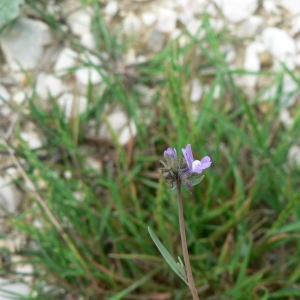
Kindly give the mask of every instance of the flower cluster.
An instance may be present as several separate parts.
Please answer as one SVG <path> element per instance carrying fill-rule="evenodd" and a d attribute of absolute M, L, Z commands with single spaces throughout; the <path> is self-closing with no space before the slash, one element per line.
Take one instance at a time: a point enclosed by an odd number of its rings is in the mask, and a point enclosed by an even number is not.
<path fill-rule="evenodd" d="M 197 184 L 201 181 L 204 176 L 199 176 L 203 170 L 209 167 L 212 163 L 210 157 L 206 156 L 199 161 L 194 159 L 190 143 L 182 150 L 184 158 L 182 156 L 178 156 L 175 148 L 173 149 L 169 147 L 164 153 L 165 161 L 161 161 L 163 167 L 159 170 L 163 177 L 166 183 L 171 186 L 171 190 L 175 189 L 178 183 L 181 184 L 185 184 L 189 192 L 192 194 L 191 187 Z"/>

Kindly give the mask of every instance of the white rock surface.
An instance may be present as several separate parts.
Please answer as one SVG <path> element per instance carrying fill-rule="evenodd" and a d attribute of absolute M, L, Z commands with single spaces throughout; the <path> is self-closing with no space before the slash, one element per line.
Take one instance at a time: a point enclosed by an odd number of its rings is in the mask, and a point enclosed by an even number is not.
<path fill-rule="evenodd" d="M 292 16 L 297 15 L 300 13 L 300 1 L 298 0 L 279 0 L 279 4 L 289 12 Z"/>
<path fill-rule="evenodd" d="M 67 119 L 72 118 L 70 117 L 75 117 L 79 114 L 81 114 L 85 112 L 87 108 L 87 101 L 86 97 L 80 96 L 79 96 L 74 97 L 74 95 L 70 93 L 65 93 L 59 97 L 58 100 L 58 104 L 64 112 Z"/>
<path fill-rule="evenodd" d="M 23 90 L 19 90 L 21 91 L 17 91 L 15 94 L 14 93 L 12 98 L 14 102 L 18 104 L 22 104 L 26 99 L 26 92 Z"/>
<path fill-rule="evenodd" d="M 0 177 L 0 215 L 4 215 L 3 214 L 2 210 L 6 211 L 10 213 L 15 213 L 22 200 L 22 194 L 17 188 L 14 184 L 11 184 L 9 179 L 5 177 Z"/>
<path fill-rule="evenodd" d="M 81 44 L 85 47 L 90 50 L 94 50 L 96 46 L 94 37 L 92 33 L 91 32 L 87 32 L 82 35 L 81 34 L 80 40 Z"/>
<path fill-rule="evenodd" d="M 44 54 L 44 47 L 52 42 L 52 37 L 49 29 L 47 25 L 40 21 L 27 18 L 20 18 L 10 26 L 7 29 L 1 36 L 0 42 L 6 60 L 12 70 L 17 71 L 23 69 L 30 70 L 39 66 Z"/>
<path fill-rule="evenodd" d="M 129 12 L 124 20 L 123 25 L 123 29 L 125 34 L 129 36 L 136 35 L 139 33 L 142 27 L 142 23 L 139 17 L 137 17 L 134 13 L 130 12 Z"/>
<path fill-rule="evenodd" d="M 268 14 L 272 14 L 279 15 L 280 13 L 280 11 L 278 7 L 276 2 L 273 0 L 264 0 L 263 2 L 262 0 L 263 7 L 266 13 Z"/>
<path fill-rule="evenodd" d="M 64 48 L 60 54 L 55 64 L 54 69 L 59 76 L 63 75 L 67 73 L 68 73 L 68 69 L 73 67 L 76 65 L 76 61 L 78 57 L 78 53 L 73 50 L 69 48 Z"/>
<path fill-rule="evenodd" d="M 260 1 L 256 0 L 214 0 L 214 1 L 219 7 L 224 15 L 230 22 L 237 23 L 247 19 L 248 18 L 257 10 Z"/>
<path fill-rule="evenodd" d="M 266 27 L 262 32 L 262 39 L 264 44 L 266 48 L 275 58 L 279 59 L 283 59 L 288 55 L 295 55 L 296 53 L 296 45 L 295 41 L 288 33 L 281 29 L 274 27 Z"/>
<path fill-rule="evenodd" d="M 203 94 L 203 90 L 202 86 L 200 82 L 197 78 L 194 78 L 192 82 L 190 97 L 190 99 L 192 102 L 196 102 L 200 101 L 201 98 Z"/>
<path fill-rule="evenodd" d="M 282 123 L 286 129 L 290 128 L 292 125 L 294 121 L 289 112 L 287 109 L 283 108 L 283 110 L 282 108 L 279 114 L 279 119 Z"/>
<path fill-rule="evenodd" d="M 289 107 L 295 104 L 296 99 L 299 95 L 299 92 L 296 92 L 299 88 L 298 84 L 288 75 L 286 73 L 283 78 L 282 86 L 282 90 L 283 96 L 281 96 L 280 100 L 281 104 L 287 107 Z"/>
<path fill-rule="evenodd" d="M 107 117 L 107 121 L 109 122 L 111 129 L 115 132 L 118 137 L 118 138 L 120 145 L 124 145 L 128 143 L 130 139 L 136 136 L 137 130 L 136 126 L 133 120 L 128 120 L 127 116 L 124 111 L 119 110 L 117 110 L 111 114 Z M 106 124 L 102 125 L 104 126 L 101 126 L 99 135 L 102 137 L 107 138 L 111 138 L 109 129 L 108 128 Z"/>
<path fill-rule="evenodd" d="M 162 8 L 158 10 L 157 15 L 157 21 L 155 27 L 155 29 L 159 31 L 160 32 L 167 34 L 172 34 L 172 33 L 176 28 L 177 13 L 173 10 L 164 8 Z"/>
<path fill-rule="evenodd" d="M 156 14 L 152 12 L 145 12 L 141 14 L 141 18 L 143 23 L 146 27 L 150 27 L 151 26 L 156 22 L 157 18 Z"/>
<path fill-rule="evenodd" d="M 288 156 L 288 163 L 291 165 L 295 165 L 300 166 L 300 147 L 296 145 L 294 145 L 289 149 Z"/>
<path fill-rule="evenodd" d="M 256 15 L 252 15 L 254 16 L 251 16 L 246 20 L 243 22 L 243 26 L 245 30 L 248 34 L 252 36 L 252 35 L 256 34 L 259 28 L 264 22 L 264 18 L 260 16 Z"/>
<path fill-rule="evenodd" d="M 51 74 L 44 73 L 40 73 L 38 76 L 36 86 L 36 91 L 39 96 L 43 99 L 47 99 L 49 94 L 53 96 L 54 97 L 56 97 L 62 93 L 65 88 L 62 81 L 58 78 Z"/>
<path fill-rule="evenodd" d="M 30 288 L 28 284 L 22 283 L 10 283 L 7 279 L 3 278 L 0 277 L 0 300 L 5 300 L 18 299 L 21 297 L 25 297 L 29 297 L 30 292 Z M 19 295 L 20 297 L 16 297 L 12 297 L 11 293 L 13 293 Z M 5 293 L 6 290 L 9 293 Z"/>
<path fill-rule="evenodd" d="M 248 71 L 258 72 L 260 69 L 260 62 L 259 53 L 263 52 L 265 49 L 264 45 L 260 43 L 256 42 L 251 42 L 246 48 L 245 54 L 244 69 Z"/>
<path fill-rule="evenodd" d="M 104 9 L 104 13 L 109 17 L 113 17 L 118 13 L 119 7 L 118 2 L 116 1 L 109 1 L 106 5 Z"/>
<path fill-rule="evenodd" d="M 85 9 L 77 10 L 73 13 L 70 14 L 67 18 L 67 23 L 70 27 L 71 30 L 74 35 L 81 36 L 88 32 L 90 32 L 90 28 L 92 19 L 92 13 L 90 9 L 86 8 Z"/>
<path fill-rule="evenodd" d="M 37 133 L 33 131 L 21 131 L 20 134 L 21 138 L 27 143 L 30 149 L 36 149 L 40 148 L 43 144 L 41 139 Z"/>
<path fill-rule="evenodd" d="M 79 82 L 83 85 L 88 85 L 89 83 L 94 84 L 100 84 L 98 83 L 102 82 L 102 78 L 98 71 L 93 68 L 85 67 L 83 68 L 81 68 L 75 71 L 75 75 L 78 81 Z"/>
<path fill-rule="evenodd" d="M 9 101 L 11 97 L 9 93 L 6 88 L 2 85 L 0 85 L 0 107 L 4 104 Z"/>

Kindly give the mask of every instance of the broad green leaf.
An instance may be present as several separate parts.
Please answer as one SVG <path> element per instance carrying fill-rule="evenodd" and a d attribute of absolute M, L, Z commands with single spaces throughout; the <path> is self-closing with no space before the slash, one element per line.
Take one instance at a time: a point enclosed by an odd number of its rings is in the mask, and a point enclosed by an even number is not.
<path fill-rule="evenodd" d="M 19 15 L 20 11 L 20 5 L 23 4 L 24 4 L 24 0 L 1 0 L 0 3 L 0 27 L 1 27 L 6 24 L 15 19 Z"/>
<path fill-rule="evenodd" d="M 200 176 L 198 178 L 198 176 L 190 180 L 190 185 L 193 186 L 197 185 L 198 184 L 202 181 L 205 176 L 206 175 L 204 175 Z"/>
<path fill-rule="evenodd" d="M 151 237 L 157 247 L 161 253 L 162 255 L 173 270 L 186 284 L 188 284 L 182 273 L 181 269 L 179 267 L 176 262 L 170 254 L 157 237 L 150 227 L 148 227 L 148 230 Z"/>

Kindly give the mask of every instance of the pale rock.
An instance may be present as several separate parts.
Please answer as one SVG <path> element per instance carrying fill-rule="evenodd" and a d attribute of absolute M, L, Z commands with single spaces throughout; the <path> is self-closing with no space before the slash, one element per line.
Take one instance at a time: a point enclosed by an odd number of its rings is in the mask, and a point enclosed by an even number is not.
<path fill-rule="evenodd" d="M 0 107 L 4 104 L 9 101 L 11 97 L 9 93 L 6 88 L 2 85 L 0 85 Z"/>
<path fill-rule="evenodd" d="M 78 57 L 78 53 L 73 50 L 69 48 L 64 48 L 60 54 L 55 64 L 54 69 L 59 76 L 63 75 L 67 73 L 68 73 L 68 69 L 73 67 L 76 65 L 76 61 Z"/>
<path fill-rule="evenodd" d="M 300 1 L 298 0 L 280 0 L 279 2 L 280 6 L 281 6 L 287 10 L 292 16 L 300 14 Z"/>
<path fill-rule="evenodd" d="M 291 36 L 295 36 L 299 33 L 300 29 L 300 17 L 298 16 L 299 17 L 295 17 L 291 19 L 292 27 L 290 31 Z M 297 41 L 296 43 L 296 47 L 298 48 Z"/>
<path fill-rule="evenodd" d="M 6 169 L 6 173 L 11 179 L 12 180 L 17 180 L 19 178 L 20 174 L 20 173 L 17 168 L 13 167 L 9 167 L 11 168 Z"/>
<path fill-rule="evenodd" d="M 248 34 L 252 36 L 257 33 L 257 32 L 259 28 L 264 22 L 264 18 L 260 16 L 256 15 L 252 15 L 254 16 L 250 16 L 247 20 L 243 22 L 243 26 L 245 30 Z"/>
<path fill-rule="evenodd" d="M 190 99 L 192 102 L 196 102 L 200 101 L 201 98 L 203 94 L 203 90 L 202 86 L 200 82 L 197 78 L 194 78 L 192 82 L 190 97 Z"/>
<path fill-rule="evenodd" d="M 276 98 L 277 91 L 277 87 L 274 85 L 271 86 L 266 88 L 261 95 L 261 101 L 265 101 L 274 100 L 275 96 Z"/>
<path fill-rule="evenodd" d="M 296 145 L 294 145 L 290 147 L 288 154 L 288 162 L 290 166 L 292 166 L 296 164 L 299 168 L 300 166 L 300 147 Z"/>
<path fill-rule="evenodd" d="M 9 213 L 15 213 L 22 200 L 23 196 L 21 192 L 17 189 L 16 185 L 12 184 L 11 183 L 9 179 L 5 177 L 0 177 L 0 210 L 4 209 L 3 210 L 8 212 Z M 3 215 L 1 211 L 0 215 Z"/>
<path fill-rule="evenodd" d="M 236 57 L 236 52 L 232 44 L 228 44 L 226 45 L 222 45 L 220 48 L 220 49 L 222 53 L 225 57 L 225 60 L 228 64 L 234 61 Z"/>
<path fill-rule="evenodd" d="M 186 25 L 186 29 L 192 37 L 193 36 L 194 36 L 199 39 L 204 37 L 205 35 L 205 34 L 204 30 L 201 30 L 202 22 L 200 20 L 196 19 L 191 19 Z"/>
<path fill-rule="evenodd" d="M 3 52 L 6 60 L 12 70 L 17 71 L 22 69 L 29 70 L 34 69 L 40 65 L 44 55 L 44 47 L 52 42 L 52 37 L 48 26 L 44 23 L 38 20 L 34 20 L 27 18 L 18 18 L 12 25 L 8 27 L 2 35 L 0 41 Z"/>
<path fill-rule="evenodd" d="M 297 67 L 298 66 L 299 68 L 300 64 L 300 54 L 297 54 L 295 57 L 294 61 Z"/>
<path fill-rule="evenodd" d="M 283 94 L 280 99 L 281 104 L 287 107 L 289 107 L 295 104 L 296 99 L 299 95 L 299 91 L 298 93 L 299 88 L 298 84 L 292 79 L 292 77 L 286 74 L 285 74 L 283 78 L 282 85 L 282 94 Z"/>
<path fill-rule="evenodd" d="M 195 15 L 205 11 L 207 7 L 208 3 L 208 1 L 206 0 L 179 0 L 178 2 L 179 6 L 179 10 L 183 12 L 189 17 L 191 17 Z"/>
<path fill-rule="evenodd" d="M 135 124 L 132 120 L 128 120 L 128 118 L 126 114 L 121 110 L 117 110 L 110 114 L 107 118 L 107 122 L 109 123 L 111 128 L 115 133 L 118 137 L 119 142 L 122 146 L 123 145 L 127 144 L 131 138 L 132 138 L 136 135 L 137 131 Z M 106 124 L 102 125 L 104 126 L 101 126 L 99 135 L 102 137 L 107 138 L 111 138 L 110 131 Z"/>
<path fill-rule="evenodd" d="M 221 94 L 221 87 L 220 85 L 216 85 L 213 92 L 213 99 L 219 99 Z"/>
<path fill-rule="evenodd" d="M 211 18 L 210 20 L 210 24 L 212 28 L 213 28 L 215 32 L 219 32 L 225 28 L 225 21 L 222 19 L 218 19 L 220 18 L 215 19 Z"/>
<path fill-rule="evenodd" d="M 208 3 L 208 6 L 207 4 L 205 12 L 209 15 L 213 17 L 217 17 L 218 13 L 218 11 L 213 3 Z"/>
<path fill-rule="evenodd" d="M 28 145 L 30 149 L 37 149 L 41 147 L 42 147 L 43 144 L 41 139 L 37 133 L 33 131 L 22 131 L 21 133 L 20 131 L 20 136 Z"/>
<path fill-rule="evenodd" d="M 67 171 L 64 171 L 63 175 L 65 179 L 69 180 L 70 179 L 72 178 L 72 172 L 69 170 L 65 170 Z"/>
<path fill-rule="evenodd" d="M 99 173 L 103 172 L 102 171 L 102 167 L 103 169 L 102 165 L 101 160 L 95 158 L 91 156 L 87 156 L 84 161 L 85 161 L 85 166 L 89 167 L 90 168 Z"/>
<path fill-rule="evenodd" d="M 84 8 L 86 9 L 77 10 L 73 13 L 70 14 L 67 18 L 67 23 L 70 27 L 71 31 L 74 35 L 81 36 L 86 33 L 90 32 L 90 28 L 92 19 L 92 13 L 89 8 Z"/>
<path fill-rule="evenodd" d="M 291 116 L 289 112 L 286 108 L 285 108 L 281 109 L 281 110 L 279 114 L 279 119 L 286 129 L 290 128 L 292 125 L 294 121 Z"/>
<path fill-rule="evenodd" d="M 102 77 L 96 69 L 91 67 L 85 67 L 77 70 L 75 72 L 76 79 L 83 85 L 87 86 L 90 83 L 94 85 L 94 84 L 98 84 L 102 82 Z"/>
<path fill-rule="evenodd" d="M 19 91 L 14 94 L 13 95 L 12 100 L 16 103 L 20 105 L 26 100 L 26 92 L 23 90 L 21 90 Z"/>
<path fill-rule="evenodd" d="M 138 93 L 139 93 L 142 101 L 144 105 L 150 105 L 155 94 L 157 92 L 156 89 L 150 89 L 147 85 L 141 84 L 137 84 L 134 86 L 134 90 Z"/>
<path fill-rule="evenodd" d="M 105 15 L 109 17 L 113 17 L 117 15 L 119 8 L 118 2 L 116 1 L 109 1 L 106 5 L 104 9 L 104 11 Z"/>
<path fill-rule="evenodd" d="M 119 135 L 119 141 L 120 145 L 126 145 L 131 139 L 135 137 L 137 133 L 137 129 L 135 124 L 132 119 L 129 123 L 129 125 L 126 125 L 125 128 L 123 128 Z"/>
<path fill-rule="evenodd" d="M 273 0 L 264 0 L 263 2 L 262 0 L 263 7 L 266 13 L 268 14 L 272 14 L 279 15 L 280 13 L 280 11 L 278 7 L 276 2 Z"/>
<path fill-rule="evenodd" d="M 74 96 L 73 94 L 69 93 L 65 93 L 59 97 L 58 100 L 58 104 L 64 112 L 66 118 L 69 119 L 85 112 L 87 108 L 87 98 L 82 96 Z"/>
<path fill-rule="evenodd" d="M 259 1 L 257 0 L 242 0 L 244 1 L 238 0 L 214 0 L 214 2 L 218 5 L 221 10 L 223 14 L 229 21 L 234 23 L 238 23 L 249 18 L 257 9 L 259 5 Z"/>
<path fill-rule="evenodd" d="M 296 44 L 294 40 L 288 33 L 281 29 L 274 27 L 266 27 L 262 32 L 262 40 L 266 48 L 266 50 L 270 52 L 275 58 L 280 59 L 285 59 L 287 55 L 295 55 L 296 53 Z"/>
<path fill-rule="evenodd" d="M 156 23 L 157 18 L 156 14 L 152 12 L 145 12 L 141 14 L 141 18 L 143 23 L 146 27 L 150 27 L 150 26 L 154 25 L 155 21 Z"/>
<path fill-rule="evenodd" d="M 15 272 L 20 274 L 22 277 L 23 281 L 30 284 L 32 282 L 34 269 L 32 264 L 24 263 L 20 264 L 19 262 L 21 258 L 20 257 L 19 261 L 14 261 L 13 259 L 13 263 L 16 263 Z"/>
<path fill-rule="evenodd" d="M 260 60 L 259 53 L 263 52 L 265 49 L 264 45 L 260 43 L 256 42 L 251 42 L 246 48 L 245 54 L 244 69 L 248 71 L 256 72 L 260 71 Z"/>
<path fill-rule="evenodd" d="M 94 50 L 96 46 L 94 37 L 92 33 L 91 32 L 87 32 L 82 35 L 81 34 L 80 41 L 81 45 L 85 47 L 89 50 Z"/>
<path fill-rule="evenodd" d="M 0 277 L 0 299 L 2 300 L 15 299 L 25 298 L 30 297 L 30 288 L 28 284 L 22 283 L 15 283 L 9 282 L 9 280 Z M 12 294 L 17 294 L 18 296 L 18 298 L 16 297 L 12 298 Z"/>
<path fill-rule="evenodd" d="M 38 76 L 36 84 L 36 91 L 40 98 L 44 99 L 48 99 L 49 94 L 53 96 L 54 97 L 56 97 L 62 93 L 65 88 L 63 84 L 62 80 L 61 80 L 53 75 L 45 73 L 40 73 Z"/>
<path fill-rule="evenodd" d="M 140 31 L 142 27 L 142 23 L 139 17 L 137 17 L 134 13 L 130 12 L 129 12 L 123 22 L 123 29 L 125 34 L 129 36 L 131 36 L 135 35 L 140 32 Z"/>
<path fill-rule="evenodd" d="M 163 48 L 166 42 L 166 35 L 161 32 L 155 29 L 154 29 L 150 31 L 150 32 L 147 39 L 147 44 L 151 51 L 156 52 L 160 52 Z"/>
<path fill-rule="evenodd" d="M 9 106 L 3 106 L 5 107 L 1 107 L 1 111 L 0 111 L 2 116 L 6 117 L 8 116 L 13 112 Z"/>
<path fill-rule="evenodd" d="M 157 15 L 157 21 L 155 27 L 156 30 L 165 34 L 171 34 L 175 29 L 176 28 L 177 14 L 174 10 L 163 8 L 162 8 L 158 10 Z"/>

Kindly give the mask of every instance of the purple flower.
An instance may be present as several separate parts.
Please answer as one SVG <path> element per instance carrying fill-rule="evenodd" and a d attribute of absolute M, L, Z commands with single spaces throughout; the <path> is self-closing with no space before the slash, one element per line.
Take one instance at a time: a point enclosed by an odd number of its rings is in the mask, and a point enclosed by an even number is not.
<path fill-rule="evenodd" d="M 188 144 L 185 149 L 182 149 L 182 152 L 185 158 L 186 162 L 188 166 L 188 170 L 193 173 L 202 173 L 202 169 L 203 170 L 207 168 L 210 167 L 211 163 L 212 163 L 210 157 L 208 156 L 203 157 L 200 162 L 199 160 L 194 160 L 193 155 L 190 144 Z"/>
<path fill-rule="evenodd" d="M 175 147 L 173 151 L 173 149 L 169 147 L 168 149 L 164 151 L 164 155 L 165 159 L 168 154 L 170 156 L 172 160 L 174 160 L 177 154 Z"/>

